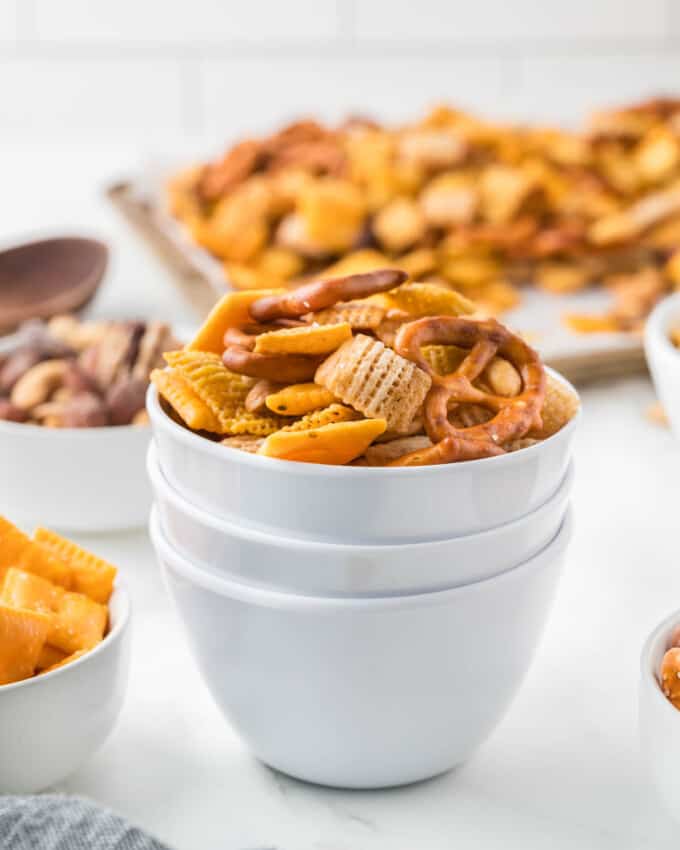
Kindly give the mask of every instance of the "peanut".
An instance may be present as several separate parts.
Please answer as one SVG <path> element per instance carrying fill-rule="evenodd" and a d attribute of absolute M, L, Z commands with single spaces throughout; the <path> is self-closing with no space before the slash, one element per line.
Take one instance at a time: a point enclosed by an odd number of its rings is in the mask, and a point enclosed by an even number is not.
<path fill-rule="evenodd" d="M 29 410 L 47 401 L 55 390 L 62 386 L 65 375 L 71 364 L 66 360 L 49 360 L 39 363 L 26 371 L 14 385 L 10 398 L 11 402 L 17 407 L 24 410 Z"/>
<path fill-rule="evenodd" d="M 519 374 L 513 365 L 506 360 L 500 357 L 495 357 L 487 367 L 482 374 L 482 380 L 486 381 L 493 393 L 500 396 L 507 397 L 512 397 L 519 394 L 522 389 L 522 381 Z"/>

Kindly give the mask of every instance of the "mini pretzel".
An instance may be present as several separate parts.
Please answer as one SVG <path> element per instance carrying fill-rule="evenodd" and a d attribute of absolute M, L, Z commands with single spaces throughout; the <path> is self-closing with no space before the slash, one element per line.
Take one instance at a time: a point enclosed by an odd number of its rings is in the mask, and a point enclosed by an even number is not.
<path fill-rule="evenodd" d="M 286 327 L 294 327 L 304 325 L 302 321 L 282 320 L 274 325 L 253 324 L 228 328 L 224 335 L 225 350 L 223 354 L 223 363 L 230 370 L 239 374 L 280 383 L 297 383 L 311 379 L 323 358 L 287 355 L 283 354 L 257 354 L 253 351 L 257 334 Z"/>
<path fill-rule="evenodd" d="M 406 281 L 408 276 L 402 270 L 392 269 L 383 269 L 370 272 L 311 282 L 288 292 L 278 295 L 263 297 L 250 305 L 250 314 L 255 321 L 263 322 L 285 318 L 295 318 L 333 306 L 338 302 L 364 298 L 377 293 L 390 290 Z"/>
<path fill-rule="evenodd" d="M 313 380 L 316 371 L 327 355 L 319 356 L 310 356 L 290 354 L 269 354 L 257 353 L 246 348 L 233 345 L 224 351 L 222 358 L 224 365 L 232 372 L 260 379 L 267 379 L 282 384 L 292 384 L 305 382 Z"/>
<path fill-rule="evenodd" d="M 478 321 L 454 317 L 430 317 L 406 324 L 399 330 L 394 347 L 400 355 L 413 361 L 432 377 L 432 384 L 424 403 L 425 430 L 435 445 L 397 459 L 390 465 L 403 466 L 443 463 L 487 457 L 505 453 L 502 444 L 523 437 L 534 426 L 540 427 L 540 413 L 545 394 L 546 376 L 538 354 L 520 338 L 494 320 Z M 522 392 L 509 398 L 478 390 L 473 383 L 496 355 L 506 358 L 518 371 L 522 379 Z M 434 344 L 456 345 L 470 351 L 453 373 L 442 377 L 434 372 L 421 350 L 423 346 Z M 458 429 L 449 420 L 449 407 L 453 404 L 478 404 L 496 413 L 488 422 Z"/>

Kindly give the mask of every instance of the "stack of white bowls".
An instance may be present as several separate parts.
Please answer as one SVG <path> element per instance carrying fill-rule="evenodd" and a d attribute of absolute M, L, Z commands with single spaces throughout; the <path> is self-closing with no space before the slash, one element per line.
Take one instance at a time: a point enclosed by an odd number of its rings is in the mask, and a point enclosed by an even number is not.
<path fill-rule="evenodd" d="M 573 476 L 569 454 L 576 420 L 544 442 L 515 453 L 466 463 L 412 468 L 336 467 L 276 460 L 226 448 L 181 428 L 165 414 L 152 387 L 147 400 L 155 437 L 147 463 L 156 501 L 151 520 L 151 536 L 199 668 L 219 707 L 259 760 L 286 773 L 311 782 L 353 788 L 383 787 L 408 783 L 441 773 L 467 760 L 503 717 L 529 666 L 551 606 L 571 532 L 568 505 Z"/>

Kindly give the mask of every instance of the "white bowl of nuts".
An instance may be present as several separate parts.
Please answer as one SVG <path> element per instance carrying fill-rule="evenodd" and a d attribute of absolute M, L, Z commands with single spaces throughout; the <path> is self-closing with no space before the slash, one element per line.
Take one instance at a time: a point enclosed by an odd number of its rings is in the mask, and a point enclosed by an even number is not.
<path fill-rule="evenodd" d="M 680 761 L 680 611 L 676 611 L 656 628 L 646 642 L 642 652 L 639 697 L 639 717 L 642 752 L 652 781 L 668 811 L 680 821 L 680 784 L 678 780 L 678 765 Z"/>
<path fill-rule="evenodd" d="M 676 437 L 680 440 L 680 293 L 676 293 L 660 302 L 647 320 L 645 331 L 645 348 L 649 366 L 654 382 L 656 390 Z"/>
<path fill-rule="evenodd" d="M 151 497 L 145 474 L 145 454 L 150 436 L 143 402 L 150 371 L 160 362 L 162 352 L 175 343 L 167 326 L 156 322 L 82 322 L 71 316 L 59 316 L 47 323 L 33 322 L 24 327 L 0 354 L 0 466 L 5 484 L 0 490 L 0 513 L 8 513 L 27 524 L 39 520 L 54 527 L 75 531 L 101 531 L 137 527 L 146 523 Z"/>

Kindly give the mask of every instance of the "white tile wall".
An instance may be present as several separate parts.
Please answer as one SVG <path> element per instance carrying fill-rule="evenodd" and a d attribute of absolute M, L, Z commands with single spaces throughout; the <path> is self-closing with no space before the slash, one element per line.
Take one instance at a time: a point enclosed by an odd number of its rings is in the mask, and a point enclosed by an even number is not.
<path fill-rule="evenodd" d="M 437 100 L 448 99 L 493 116 L 574 122 L 594 107 L 660 91 L 680 91 L 680 0 L 395 0 L 106 0 L 0 0 L 0 136 L 38 134 L 51 138 L 84 132 L 93 138 L 118 136 L 143 140 L 156 133 L 167 136 L 191 133 L 219 145 L 225 138 L 267 128 L 288 117 L 306 112 L 334 118 L 352 109 L 396 120 L 410 116 Z"/>
<path fill-rule="evenodd" d="M 356 36 L 365 39 L 408 41 L 415 39 L 430 41 L 505 43 L 520 41 L 564 41 L 572 39 L 605 40 L 630 37 L 636 39 L 662 39 L 665 33 L 667 8 L 665 0 L 567 0 L 475 0 L 465 3 L 447 2 L 440 0 L 367 0 L 358 4 L 356 12 Z"/>
<path fill-rule="evenodd" d="M 17 7 L 13 0 L 0 0 L 0 43 L 5 42 L 11 42 L 15 41 L 17 34 Z"/>
<path fill-rule="evenodd" d="M 35 0 L 35 20 L 37 35 L 41 41 L 66 43 L 83 42 L 180 44 L 193 41 L 228 43 L 232 41 L 296 41 L 333 39 L 337 33 L 338 15 L 335 0 L 209 0 L 139 0 L 135 2 L 79 0 Z"/>
<path fill-rule="evenodd" d="M 275 58 L 252 60 L 216 60 L 203 63 L 201 80 L 205 95 L 205 119 L 209 129 L 216 136 L 239 134 L 244 128 L 265 129 L 296 115 L 318 115 L 333 120 L 349 113 L 360 113 L 396 121 L 412 115 L 441 100 L 452 99 L 471 107 L 492 111 L 501 98 L 503 89 L 502 63 L 493 59 L 471 59 L 410 57 L 407 61 L 397 57 L 372 58 L 355 56 L 349 61 L 343 58 L 312 56 L 305 59 Z"/>
<path fill-rule="evenodd" d="M 107 137 L 125 130 L 145 135 L 147 131 L 165 131 L 171 134 L 183 132 L 179 72 L 175 64 L 164 60 L 152 61 L 129 59 L 122 61 L 64 60 L 10 58 L 4 61 L 0 75 L 0 125 L 9 133 L 26 135 L 33 141 L 42 137 L 47 144 L 54 135 L 81 135 Z"/>

